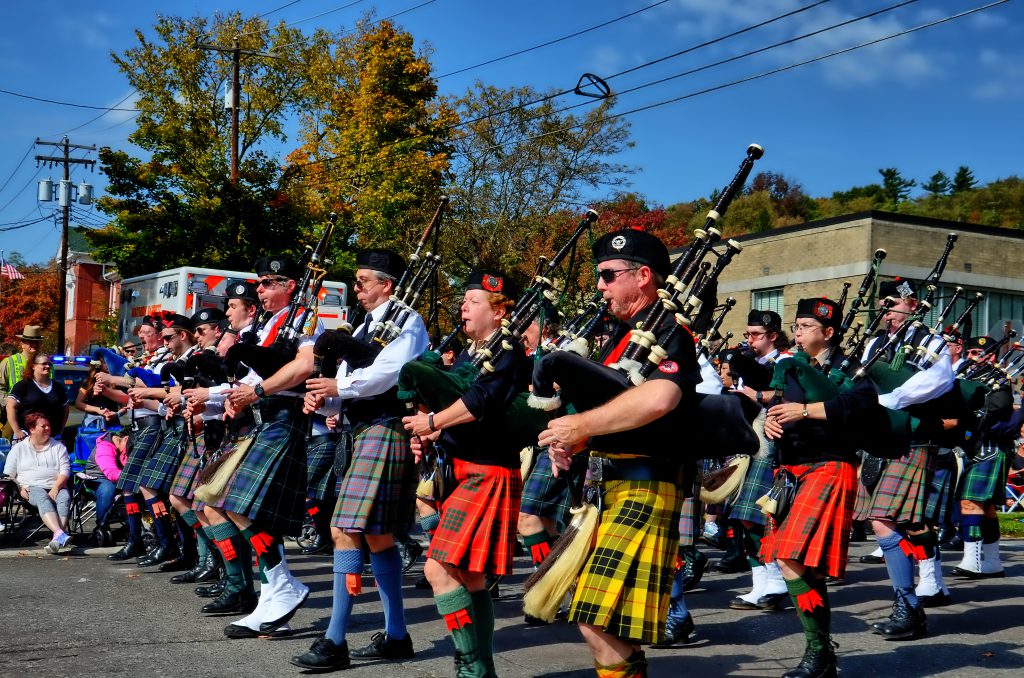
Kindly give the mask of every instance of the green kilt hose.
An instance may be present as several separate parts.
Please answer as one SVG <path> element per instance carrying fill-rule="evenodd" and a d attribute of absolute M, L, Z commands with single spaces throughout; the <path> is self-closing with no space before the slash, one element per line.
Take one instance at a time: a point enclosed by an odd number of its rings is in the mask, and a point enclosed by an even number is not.
<path fill-rule="evenodd" d="M 296 427 L 297 418 L 294 414 L 300 401 L 291 407 L 284 407 L 269 414 L 263 412 L 263 423 L 254 429 L 255 437 L 244 458 L 229 483 L 220 508 L 247 517 L 271 534 L 294 534 L 300 530 L 304 515 L 306 473 L 303 431 Z"/>
<path fill-rule="evenodd" d="M 849 462 L 828 461 L 811 465 L 791 465 L 783 467 L 799 478 L 794 500 L 782 523 L 778 525 L 772 519 L 763 540 L 760 555 L 765 563 L 781 558 L 793 560 L 833 577 L 842 578 L 847 568 L 849 539 L 858 481 L 855 466 Z"/>
<path fill-rule="evenodd" d="M 965 461 L 963 482 L 961 486 L 961 499 L 982 503 L 992 503 L 998 505 L 1004 504 L 1006 484 L 1009 472 L 1010 460 L 1005 451 L 995 446 L 983 445 L 976 453 L 975 457 L 978 461 L 968 457 Z"/>
<path fill-rule="evenodd" d="M 663 636 L 676 560 L 679 537 L 677 528 L 682 502 L 681 493 L 675 483 L 662 481 L 630 481 L 616 480 L 602 482 L 603 507 L 597 532 L 596 547 L 589 557 L 578 580 L 569 615 L 569 620 L 598 627 L 611 635 L 637 643 L 653 643 Z"/>
<path fill-rule="evenodd" d="M 165 421 L 161 438 L 159 443 L 153 452 L 147 459 L 139 478 L 139 485 L 153 490 L 160 493 L 165 493 L 170 488 L 179 467 L 183 460 L 185 445 L 185 439 L 187 435 L 184 419 L 180 416 Z"/>
<path fill-rule="evenodd" d="M 158 444 L 161 432 L 161 424 L 157 423 L 132 432 L 130 436 L 130 450 L 128 459 L 120 475 L 116 486 L 118 490 L 127 493 L 136 493 L 140 486 L 139 479 L 148 458 Z"/>
<path fill-rule="evenodd" d="M 370 534 L 391 534 L 408 531 L 414 518 L 416 485 L 418 478 L 407 434 L 398 418 L 387 418 L 368 426 L 360 426 L 355 431 L 352 457 L 346 476 L 338 480 L 337 499 L 331 525 L 346 532 L 360 532 Z"/>
<path fill-rule="evenodd" d="M 895 459 L 889 460 L 872 493 L 869 493 L 862 483 L 857 483 L 857 499 L 853 516 L 857 520 L 888 520 L 898 523 L 922 523 L 926 514 L 928 486 L 931 474 L 929 467 L 929 455 L 934 454 L 935 446 L 913 445 L 905 456 Z"/>
<path fill-rule="evenodd" d="M 569 507 L 567 480 L 564 475 L 556 478 L 552 471 L 550 458 L 544 447 L 536 452 L 534 466 L 522 486 L 521 513 L 552 519 L 564 523 Z"/>
<path fill-rule="evenodd" d="M 307 488 L 306 493 L 307 498 L 322 500 L 334 491 L 336 482 L 334 475 L 335 450 L 340 437 L 336 432 L 327 434 L 315 436 L 310 439 L 306 449 Z"/>
<path fill-rule="evenodd" d="M 759 525 L 765 525 L 765 515 L 756 502 L 769 491 L 773 483 L 774 471 L 774 463 L 771 457 L 764 458 L 752 457 L 748 469 L 736 498 L 732 503 L 728 514 L 728 518 L 750 522 Z"/>
<path fill-rule="evenodd" d="M 478 464 L 454 458 L 454 470 L 457 486 L 441 507 L 440 522 L 431 539 L 427 557 L 465 571 L 505 576 L 512 571 L 513 547 L 516 536 L 522 486 L 521 471 L 517 468 L 508 468 L 495 465 Z"/>

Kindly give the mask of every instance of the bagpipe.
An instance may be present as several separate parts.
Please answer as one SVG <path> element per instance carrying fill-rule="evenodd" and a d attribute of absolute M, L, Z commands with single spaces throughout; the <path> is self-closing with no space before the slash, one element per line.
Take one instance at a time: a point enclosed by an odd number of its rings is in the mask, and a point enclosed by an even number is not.
<path fill-rule="evenodd" d="M 887 254 L 885 249 L 879 248 L 874 252 L 868 272 L 862 280 L 855 298 L 851 303 L 841 323 L 838 331 L 834 333 L 825 359 L 822 363 L 822 370 L 826 375 L 830 372 L 836 353 L 840 348 L 845 337 L 854 325 L 858 312 L 867 311 L 881 265 Z M 850 283 L 845 283 L 842 295 L 838 303 L 839 308 L 844 307 Z M 883 314 L 875 314 L 880 321 Z M 864 327 L 862 322 L 859 327 Z M 870 335 L 865 333 L 865 337 Z"/>
<path fill-rule="evenodd" d="M 567 351 L 557 351 L 544 356 L 535 364 L 531 404 L 541 409 L 556 410 L 566 405 L 578 412 L 594 409 L 647 379 L 667 355 L 664 346 L 671 346 L 679 333 L 694 323 L 723 269 L 742 248 L 736 241 L 729 241 L 721 254 L 713 249 L 722 234 L 714 227 L 742 187 L 764 149 L 752 143 L 738 171 L 707 215 L 704 228 L 696 230 L 690 245 L 677 259 L 658 297 L 639 328 L 631 331 L 630 340 L 617 364 L 606 366 Z M 685 426 L 688 440 L 693 442 L 694 458 L 755 453 L 758 448 L 758 440 L 749 423 L 757 413 L 744 411 L 741 397 L 734 394 L 712 395 L 696 394 L 681 422 L 673 415 L 664 416 L 640 428 L 596 438 L 592 443 L 594 449 L 644 453 L 677 437 L 681 427 Z M 702 266 L 704 258 L 713 253 L 717 259 L 713 267 Z"/>
<path fill-rule="evenodd" d="M 267 379 L 295 358 L 301 335 L 312 336 L 316 329 L 318 321 L 319 293 L 330 262 L 326 257 L 328 246 L 338 218 L 337 213 L 331 213 L 316 247 L 307 250 L 308 254 L 302 277 L 296 287 L 283 321 L 272 344 L 268 346 L 257 345 L 258 331 L 263 328 L 273 314 L 265 313 L 252 331 L 240 337 L 238 342 L 229 348 L 225 356 L 229 372 L 236 374 L 242 365 L 253 370 L 263 379 Z"/>
<path fill-rule="evenodd" d="M 462 397 L 479 376 L 493 371 L 498 360 L 518 342 L 520 337 L 536 318 L 545 300 L 549 301 L 554 297 L 552 276 L 554 271 L 575 248 L 576 243 L 598 218 L 597 211 L 588 210 L 567 243 L 549 260 L 541 257 L 531 285 L 522 293 L 511 314 L 482 346 L 474 352 L 472 360 L 446 372 L 441 365 L 439 354 L 427 351 L 419 360 L 406 363 L 400 372 L 398 397 L 410 406 L 416 402 L 433 411 L 441 411 Z M 535 445 L 540 432 L 546 427 L 549 416 L 527 404 L 528 394 L 523 391 L 497 419 L 489 424 L 494 440 L 503 447 L 517 452 L 523 448 Z"/>
<path fill-rule="evenodd" d="M 592 340 L 595 334 L 604 324 L 609 306 L 609 302 L 603 299 L 602 292 L 597 292 L 572 319 L 565 323 L 559 331 L 559 335 L 549 346 L 545 348 L 545 352 L 553 350 L 566 350 L 582 356 L 590 356 Z"/>
<path fill-rule="evenodd" d="M 419 241 L 409 259 L 408 265 L 396 283 L 381 318 L 372 334 L 358 338 L 354 337 L 352 324 L 347 324 L 335 330 L 324 331 L 314 344 L 314 370 L 310 378 L 324 377 L 335 377 L 339 363 L 343 360 L 353 369 L 363 368 L 373 363 L 380 351 L 398 336 L 413 313 L 428 285 L 435 279 L 441 260 L 440 254 L 430 252 L 422 253 L 427 241 L 433 236 L 436 251 L 444 211 L 449 202 L 449 197 L 442 196 L 432 218 L 423 232 Z"/>
<path fill-rule="evenodd" d="M 699 339 L 697 345 L 697 353 L 698 361 L 701 357 L 710 358 L 712 351 L 712 346 L 725 318 L 731 310 L 735 307 L 736 301 L 733 297 L 727 297 L 724 303 L 714 309 L 715 314 L 708 329 Z M 727 343 L 727 339 L 723 338 L 717 341 L 721 343 Z"/>

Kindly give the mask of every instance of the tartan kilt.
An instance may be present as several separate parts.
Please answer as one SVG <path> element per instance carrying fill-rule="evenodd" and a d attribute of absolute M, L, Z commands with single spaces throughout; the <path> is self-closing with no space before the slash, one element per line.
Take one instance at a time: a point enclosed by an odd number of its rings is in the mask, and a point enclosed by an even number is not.
<path fill-rule="evenodd" d="M 393 534 L 407 531 L 413 522 L 415 509 L 415 492 L 418 476 L 407 434 L 398 418 L 391 418 L 354 430 L 355 436 L 352 457 L 348 471 L 337 483 L 337 498 L 331 525 L 347 532 L 360 532 L 370 534 Z"/>
<path fill-rule="evenodd" d="M 306 448 L 306 459 L 307 481 L 306 497 L 318 500 L 324 500 L 333 491 L 336 483 L 334 472 L 335 451 L 340 434 L 331 433 L 311 438 Z"/>
<path fill-rule="evenodd" d="M 201 442 L 197 441 L 196 451 L 186 451 L 175 475 L 168 491 L 169 495 L 181 497 L 191 500 L 194 496 L 194 491 L 198 484 L 200 462 L 205 450 Z"/>
<path fill-rule="evenodd" d="M 153 452 L 147 459 L 144 467 L 139 477 L 139 485 L 153 490 L 160 493 L 165 493 L 169 488 L 183 459 L 186 434 L 187 436 L 184 420 L 180 418 L 165 420 L 163 433 L 159 443 Z"/>
<path fill-rule="evenodd" d="M 926 516 L 927 495 L 931 472 L 929 468 L 929 446 L 913 445 L 905 456 L 889 461 L 875 487 L 873 492 L 869 493 L 862 483 L 857 482 L 857 499 L 854 511 L 854 519 L 859 520 L 877 519 L 893 521 L 897 523 L 921 523 Z"/>
<path fill-rule="evenodd" d="M 746 474 L 740 489 L 730 508 L 729 515 L 730 519 L 746 521 L 760 525 L 765 525 L 765 515 L 760 507 L 756 505 L 756 501 L 769 491 L 773 483 L 774 471 L 774 461 L 770 458 L 752 457 Z"/>
<path fill-rule="evenodd" d="M 925 520 L 936 526 L 944 524 L 952 517 L 948 515 L 950 509 L 956 484 L 956 469 L 942 468 L 937 468 L 932 474 L 927 490 L 925 514 Z"/>
<path fill-rule="evenodd" d="M 521 471 L 515 468 L 478 464 L 454 458 L 454 472 L 458 485 L 441 507 L 440 523 L 431 538 L 427 557 L 465 571 L 505 576 L 512 571 L 513 547 L 516 536 L 522 486 Z"/>
<path fill-rule="evenodd" d="M 305 456 L 303 446 L 304 432 L 296 426 L 296 419 L 287 411 L 282 411 L 254 429 L 255 437 L 245 456 L 227 486 L 221 509 L 246 516 L 264 530 L 272 534 L 294 534 L 300 530 L 304 516 L 306 481 Z"/>
<path fill-rule="evenodd" d="M 810 465 L 794 465 L 785 467 L 796 476 L 807 473 L 799 482 L 793 503 L 781 525 L 776 525 L 772 519 L 763 540 L 760 554 L 764 563 L 781 558 L 794 560 L 833 577 L 843 578 L 847 566 L 849 541 L 856 487 L 859 483 L 854 465 L 846 462 L 832 461 L 823 463 L 809 471 Z"/>
<path fill-rule="evenodd" d="M 544 452 L 538 452 L 533 468 L 523 484 L 520 512 L 526 514 L 565 522 L 569 506 L 567 479 L 565 475 L 556 478 L 552 471 L 550 458 L 543 447 Z"/>
<path fill-rule="evenodd" d="M 127 493 L 136 493 L 140 487 L 139 478 L 145 466 L 148 457 L 158 445 L 162 426 L 158 424 L 131 432 L 130 443 L 131 448 L 127 462 L 121 472 L 116 486 L 118 490 Z"/>
<path fill-rule="evenodd" d="M 975 462 L 969 458 L 965 459 L 964 478 L 961 488 L 961 499 L 982 503 L 993 503 L 1001 506 L 1005 500 L 1005 489 L 1009 471 L 1009 457 L 1004 450 L 998 449 L 992 457 L 983 461 Z M 979 452 L 988 452 L 987 448 L 983 447 Z"/>
<path fill-rule="evenodd" d="M 662 481 L 609 481 L 602 484 L 603 506 L 596 537 L 596 546 L 586 562 L 577 583 L 569 615 L 570 620 L 597 626 L 612 636 L 638 643 L 654 643 L 664 632 L 677 554 L 677 519 L 683 506 L 679 488 L 674 483 Z"/>
<path fill-rule="evenodd" d="M 687 547 L 696 545 L 696 541 L 700 530 L 700 522 L 698 514 L 700 505 L 699 500 L 691 496 L 682 500 L 681 509 L 678 520 L 679 542 L 680 546 Z"/>

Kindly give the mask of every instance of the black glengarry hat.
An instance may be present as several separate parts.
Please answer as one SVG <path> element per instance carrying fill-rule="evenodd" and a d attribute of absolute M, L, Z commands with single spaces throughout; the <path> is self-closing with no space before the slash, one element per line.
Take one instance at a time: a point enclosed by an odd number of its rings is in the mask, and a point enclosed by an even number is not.
<path fill-rule="evenodd" d="M 233 279 L 228 281 L 226 288 L 226 295 L 227 299 L 240 299 L 254 305 L 259 304 L 259 300 L 255 284 L 244 280 Z"/>
<path fill-rule="evenodd" d="M 398 280 L 406 270 L 405 260 L 397 253 L 388 249 L 365 249 L 357 252 L 356 257 L 357 269 L 368 269 L 381 272 Z"/>
<path fill-rule="evenodd" d="M 225 315 L 224 311 L 218 308 L 203 308 L 192 316 L 192 320 L 195 326 L 205 324 L 216 324 L 225 319 Z"/>
<path fill-rule="evenodd" d="M 183 315 L 177 314 L 170 314 L 165 321 L 165 327 L 172 328 L 176 330 L 184 330 L 191 333 L 195 331 L 195 325 L 192 319 Z"/>
<path fill-rule="evenodd" d="M 281 254 L 262 258 L 256 262 L 255 267 L 256 274 L 261 277 L 271 275 L 276 276 L 280 276 L 294 280 L 298 280 L 301 276 L 301 269 L 295 260 L 290 256 Z"/>
<path fill-rule="evenodd" d="M 881 282 L 878 287 L 878 296 L 880 300 L 886 297 L 892 297 L 898 300 L 915 296 L 917 290 L 915 285 L 911 280 L 897 277 L 894 280 Z"/>
<path fill-rule="evenodd" d="M 649 266 L 654 272 L 666 277 L 671 269 L 669 253 L 665 245 L 654 235 L 646 232 L 632 229 L 621 229 L 604 235 L 593 244 L 592 250 L 594 258 L 597 263 L 610 260 L 625 260 Z"/>
<path fill-rule="evenodd" d="M 760 310 L 754 309 L 749 312 L 747 319 L 747 326 L 759 327 L 763 327 L 769 332 L 781 332 L 782 324 L 782 320 L 778 313 L 768 310 Z"/>
<path fill-rule="evenodd" d="M 979 337 L 973 337 L 967 340 L 967 350 L 976 349 L 985 350 L 996 341 L 992 337 L 986 336 L 981 336 Z"/>
<path fill-rule="evenodd" d="M 518 298 L 519 291 L 516 285 L 504 272 L 488 269 L 474 271 L 468 276 L 465 288 L 467 290 L 480 290 L 503 295 L 508 298 L 514 300 Z"/>
<path fill-rule="evenodd" d="M 841 323 L 840 310 L 837 303 L 827 298 L 809 298 L 799 300 L 797 306 L 796 318 L 809 318 L 820 321 L 825 327 L 838 328 Z"/>

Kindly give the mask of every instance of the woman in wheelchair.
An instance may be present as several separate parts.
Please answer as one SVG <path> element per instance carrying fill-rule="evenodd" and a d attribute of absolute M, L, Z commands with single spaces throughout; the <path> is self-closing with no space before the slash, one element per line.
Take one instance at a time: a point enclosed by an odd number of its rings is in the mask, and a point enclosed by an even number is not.
<path fill-rule="evenodd" d="M 5 462 L 4 473 L 17 483 L 21 497 L 38 510 L 42 521 L 54 534 L 46 549 L 55 555 L 70 542 L 70 535 L 66 533 L 70 497 L 67 487 L 70 471 L 70 462 L 68 452 L 63 444 L 51 439 L 51 423 L 42 413 L 34 412 L 27 415 L 24 422 L 28 436 L 13 446 Z"/>

